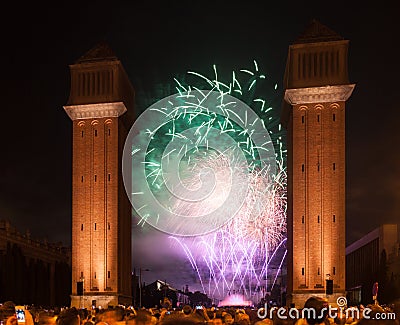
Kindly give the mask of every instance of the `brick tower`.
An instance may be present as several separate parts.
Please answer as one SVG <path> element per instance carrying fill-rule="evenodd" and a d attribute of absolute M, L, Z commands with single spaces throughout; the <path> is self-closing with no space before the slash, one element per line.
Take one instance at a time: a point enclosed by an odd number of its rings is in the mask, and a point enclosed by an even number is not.
<path fill-rule="evenodd" d="M 312 295 L 324 297 L 334 304 L 339 296 L 345 295 L 345 103 L 354 89 L 354 84 L 349 84 L 347 67 L 348 41 L 314 19 L 296 42 L 289 47 L 284 82 L 285 88 L 282 123 L 287 128 L 288 216 L 288 274 L 287 303 L 302 308 L 307 298 Z M 329 287 L 332 283 L 333 279 L 333 294 L 329 293 Z"/>
<path fill-rule="evenodd" d="M 131 206 L 125 192 L 122 180 L 121 167 L 122 150 L 127 133 L 133 122 L 133 111 L 134 91 L 121 63 L 106 43 L 100 43 L 70 66 L 71 88 L 68 103 L 64 108 L 73 123 L 72 200 L 72 285 L 71 306 L 89 308 L 93 305 L 105 307 L 120 304 L 131 305 Z"/>

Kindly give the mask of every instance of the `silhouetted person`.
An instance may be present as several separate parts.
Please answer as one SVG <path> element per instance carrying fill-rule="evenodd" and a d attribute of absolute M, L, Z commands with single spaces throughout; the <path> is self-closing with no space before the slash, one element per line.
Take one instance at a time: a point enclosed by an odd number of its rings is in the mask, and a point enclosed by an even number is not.
<path fill-rule="evenodd" d="M 0 307 L 0 319 L 2 320 L 4 325 L 17 325 L 17 319 L 16 315 L 15 304 L 11 301 L 7 301 L 2 305 Z"/>
<path fill-rule="evenodd" d="M 379 304 L 378 303 L 377 296 L 378 298 L 378 282 L 375 282 L 373 285 L 372 292 L 373 300 L 375 305 Z"/>
<path fill-rule="evenodd" d="M 145 310 L 138 310 L 134 318 L 130 319 L 125 323 L 128 325 L 155 325 L 157 322 L 157 318 L 150 313 L 149 311 Z"/>
<path fill-rule="evenodd" d="M 204 321 L 200 321 L 197 319 L 189 317 L 184 318 L 186 317 L 174 318 L 167 318 L 163 320 L 160 324 L 163 325 L 195 325 L 202 324 L 204 325 L 205 323 Z"/>
<path fill-rule="evenodd" d="M 227 325 L 232 325 L 234 323 L 234 319 L 232 315 L 231 314 L 226 312 L 227 313 L 223 313 L 222 317 L 223 319 L 223 323 Z"/>
<path fill-rule="evenodd" d="M 182 311 L 185 317 L 186 316 L 190 316 L 193 312 L 193 310 L 191 306 L 189 305 L 185 305 L 184 307 L 183 305 Z"/>
<path fill-rule="evenodd" d="M 59 314 L 56 320 L 56 325 L 80 325 L 80 318 L 78 310 L 74 307 L 66 309 Z"/>
<path fill-rule="evenodd" d="M 310 297 L 305 303 L 303 308 L 308 310 L 309 311 L 304 313 L 305 319 L 307 323 L 307 324 L 312 325 L 321 324 L 325 322 L 329 322 L 327 321 L 328 313 L 328 303 L 325 299 L 318 297 Z M 301 323 L 301 319 L 300 319 L 295 323 L 297 324 Z M 324 307 L 326 309 L 323 311 Z"/>

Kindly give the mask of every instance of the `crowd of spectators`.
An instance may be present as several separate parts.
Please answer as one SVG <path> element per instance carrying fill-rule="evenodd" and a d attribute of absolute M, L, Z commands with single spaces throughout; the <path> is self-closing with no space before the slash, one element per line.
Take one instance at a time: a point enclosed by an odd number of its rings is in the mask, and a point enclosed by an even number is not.
<path fill-rule="evenodd" d="M 226 324 L 233 325 L 315 325 L 319 324 L 326 325 L 400 325 L 398 319 L 400 315 L 399 310 L 394 306 L 384 308 L 378 305 L 367 306 L 373 311 L 370 315 L 371 319 L 364 319 L 361 312 L 359 317 L 340 317 L 330 318 L 327 312 L 320 312 L 328 304 L 322 299 L 312 297 L 306 301 L 304 308 L 315 308 L 317 317 L 312 316 L 296 319 L 288 318 L 284 319 L 277 314 L 276 309 L 273 313 L 269 313 L 262 309 L 234 307 L 219 308 L 215 307 L 207 308 L 203 306 L 192 307 L 187 304 L 181 308 L 138 308 L 118 306 L 105 309 L 95 308 L 91 309 L 63 308 L 50 310 L 25 306 L 25 318 L 22 324 L 17 319 L 14 302 L 8 301 L 0 305 L 0 315 L 1 325 L 173 325 L 192 325 L 197 324 L 220 325 Z M 378 313 L 385 313 L 392 316 L 384 320 L 378 320 L 373 316 Z M 266 316 L 260 318 L 260 314 Z"/>

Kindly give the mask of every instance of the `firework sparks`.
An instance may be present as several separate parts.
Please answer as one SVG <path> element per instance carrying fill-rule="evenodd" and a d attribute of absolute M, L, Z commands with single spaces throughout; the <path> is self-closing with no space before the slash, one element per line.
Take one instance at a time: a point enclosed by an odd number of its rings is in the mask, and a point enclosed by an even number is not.
<path fill-rule="evenodd" d="M 281 257 L 277 264 L 281 267 L 285 253 L 278 254 L 281 249 L 285 252 L 286 212 L 286 172 L 284 166 L 284 152 L 281 127 L 274 113 L 272 101 L 256 95 L 259 83 L 267 78 L 260 72 L 258 64 L 254 60 L 254 69 L 241 69 L 238 74 L 233 70 L 231 79 L 227 81 L 220 80 L 215 66 L 213 66 L 214 76 L 208 77 L 193 71 L 187 73 L 199 81 L 191 84 L 175 79 L 178 94 L 167 98 L 151 106 L 140 122 L 147 126 L 142 130 L 135 130 L 140 135 L 127 145 L 127 150 L 134 163 L 127 169 L 143 170 L 143 178 L 138 178 L 135 172 L 131 180 L 132 205 L 140 216 L 139 224 L 148 223 L 165 232 L 172 234 L 171 238 L 185 253 L 198 277 L 205 292 L 222 297 L 230 292 L 240 292 L 250 297 L 263 286 L 270 275 L 269 268 L 274 259 Z M 247 80 L 241 82 L 240 74 L 245 75 Z M 276 281 L 276 274 L 270 282 L 274 285 Z"/>
<path fill-rule="evenodd" d="M 246 167 L 228 164 L 225 155 L 218 155 L 210 154 L 201 159 L 196 165 L 194 174 L 198 176 L 189 177 L 189 188 L 195 186 L 203 169 L 212 169 L 216 175 L 225 175 L 232 170 L 243 178 L 248 177 L 249 185 L 245 200 L 241 208 L 230 221 L 217 231 L 207 235 L 189 239 L 172 238 L 180 243 L 186 252 L 190 252 L 187 256 L 198 275 L 204 290 L 212 296 L 224 297 L 227 293 L 240 292 L 251 298 L 265 283 L 264 279 L 268 277 L 268 268 L 279 249 L 283 249 L 282 245 L 285 240 L 286 220 L 285 213 L 286 207 L 285 184 L 285 170 L 281 170 L 273 180 L 265 170 L 254 169 L 249 172 Z M 216 186 L 207 200 L 202 201 L 200 207 L 178 201 L 178 205 L 174 207 L 178 212 L 196 216 L 201 215 L 210 209 L 220 206 L 221 196 L 225 195 L 224 189 L 229 188 L 229 177 L 217 177 Z M 282 267 L 282 259 L 278 268 Z M 273 282 L 273 286 L 276 281 L 276 275 Z"/>
<path fill-rule="evenodd" d="M 251 298 L 266 284 L 270 276 L 270 288 L 276 284 L 277 277 L 286 256 L 286 173 L 284 165 L 284 154 L 281 130 L 282 125 L 278 124 L 274 144 L 277 160 L 276 173 L 272 174 L 263 169 L 257 168 L 257 162 L 253 162 L 250 166 L 238 166 L 230 154 L 217 154 L 213 153 L 199 157 L 193 160 L 192 176 L 186 179 L 188 188 L 194 188 L 201 177 L 202 170 L 207 169 L 213 170 L 219 177 L 215 180 L 217 185 L 210 191 L 212 195 L 199 206 L 195 206 L 180 202 L 174 207 L 175 211 L 197 216 L 220 204 L 220 200 L 224 199 L 225 192 L 218 188 L 225 189 L 230 187 L 228 173 L 233 171 L 242 178 L 247 178 L 249 184 L 245 199 L 241 208 L 230 221 L 217 231 L 211 234 L 190 239 L 171 238 L 179 243 L 186 253 L 187 257 L 198 276 L 204 291 L 213 296 L 223 297 L 229 293 L 239 292 Z M 204 81 L 213 89 L 217 89 L 222 94 L 235 94 L 241 96 L 247 95 L 253 105 L 259 105 L 259 115 L 263 115 L 262 124 L 266 119 L 267 125 L 271 125 L 273 117 L 268 115 L 272 113 L 273 107 L 266 107 L 267 99 L 249 97 L 250 90 L 254 92 L 257 81 L 261 79 L 265 79 L 265 75 L 259 73 L 256 61 L 254 61 L 255 72 L 244 69 L 240 71 L 250 76 L 246 87 L 242 87 L 235 72 L 232 73 L 232 81 L 228 84 L 218 80 L 218 74 L 214 65 L 215 79 L 208 78 L 195 72 L 188 72 Z M 254 150 L 247 138 L 245 142 L 246 146 L 243 150 L 254 159 Z M 225 124 L 221 126 L 221 132 L 235 132 L 235 129 Z M 270 264 L 278 264 L 278 271 L 273 275 L 268 271 Z M 178 83 L 181 92 L 191 88 Z M 244 144 L 238 140 L 238 145 Z M 275 83 L 274 90 L 278 89 Z M 231 165 L 227 163 L 230 159 Z"/>

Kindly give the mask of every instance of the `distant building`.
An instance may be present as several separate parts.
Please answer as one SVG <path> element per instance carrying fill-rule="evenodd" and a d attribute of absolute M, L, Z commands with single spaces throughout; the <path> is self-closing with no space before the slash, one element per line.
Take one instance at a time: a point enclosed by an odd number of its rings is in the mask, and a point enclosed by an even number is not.
<path fill-rule="evenodd" d="M 191 292 L 190 293 L 188 285 L 187 285 L 181 290 L 175 288 L 166 282 L 161 280 L 157 280 L 147 285 L 143 284 L 142 293 L 142 306 L 147 307 L 152 307 L 156 306 L 161 307 L 166 307 L 165 305 L 170 303 L 170 307 L 182 307 L 185 305 L 190 305 L 193 307 L 197 305 L 202 305 L 210 307 L 212 303 L 212 300 L 206 294 L 199 291 Z"/>
<path fill-rule="evenodd" d="M 185 305 L 190 305 L 191 301 L 190 300 L 190 294 L 189 289 L 187 284 L 182 290 L 178 290 L 177 293 L 177 307 L 181 307 Z"/>
<path fill-rule="evenodd" d="M 157 280 L 147 285 L 143 285 L 142 292 L 142 300 L 141 305 L 147 307 L 162 306 L 167 299 L 171 303 L 171 307 L 176 307 L 178 299 L 178 290 L 173 287 L 165 281 Z"/>
<path fill-rule="evenodd" d="M 71 268 L 70 259 L 71 253 L 69 248 L 63 247 L 61 243 L 50 243 L 33 239 L 28 231 L 24 234 L 18 232 L 7 220 L 0 220 L 0 301 L 11 300 L 18 304 L 32 304 L 44 306 L 65 306 L 69 305 Z"/>
<path fill-rule="evenodd" d="M 399 295 L 398 290 L 400 286 L 400 257 L 399 234 L 399 227 L 395 224 L 384 224 L 370 232 L 346 248 L 346 286 L 348 299 L 350 304 L 354 305 L 362 303 L 365 304 L 372 303 L 372 287 L 374 282 L 378 280 L 379 286 L 378 301 L 381 303 L 388 303 Z"/>

